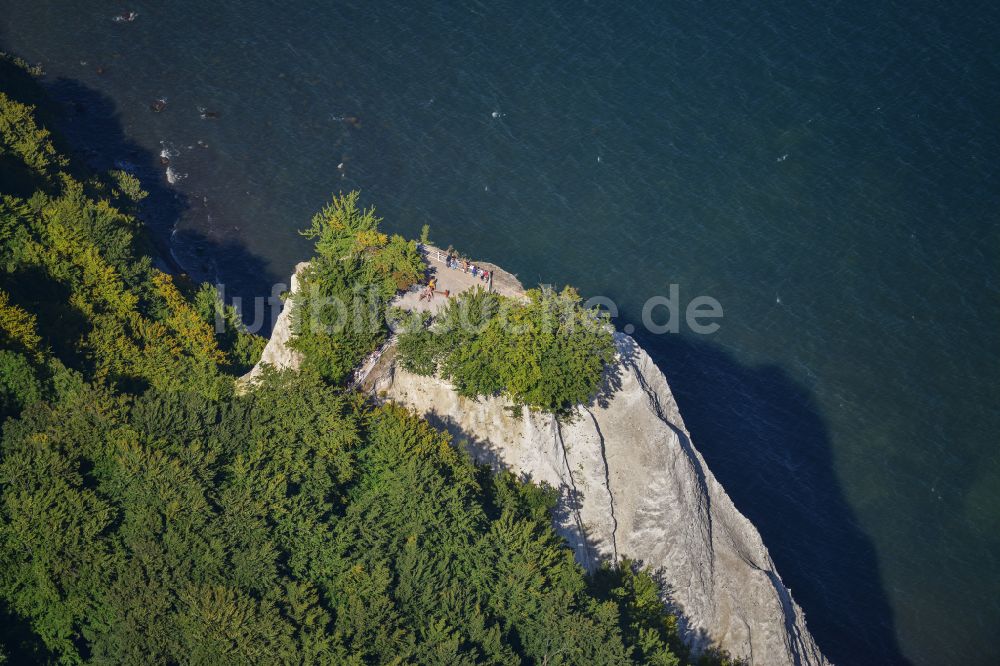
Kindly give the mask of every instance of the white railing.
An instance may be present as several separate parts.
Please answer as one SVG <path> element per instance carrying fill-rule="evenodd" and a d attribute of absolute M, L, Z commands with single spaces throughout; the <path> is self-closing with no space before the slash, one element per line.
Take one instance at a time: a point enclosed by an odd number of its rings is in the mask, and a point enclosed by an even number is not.
<path fill-rule="evenodd" d="M 426 254 L 428 258 L 439 262 L 447 266 L 448 254 L 436 248 L 420 243 L 418 243 L 418 249 L 420 249 Z M 493 271 L 489 270 L 488 285 L 487 291 L 493 292 Z"/>

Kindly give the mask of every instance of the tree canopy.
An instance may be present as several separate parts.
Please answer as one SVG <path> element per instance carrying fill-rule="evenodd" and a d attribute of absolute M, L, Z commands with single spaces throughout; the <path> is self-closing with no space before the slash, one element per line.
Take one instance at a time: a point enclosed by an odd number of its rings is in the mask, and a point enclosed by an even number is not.
<path fill-rule="evenodd" d="M 0 661 L 65 663 L 594 664 L 648 663 L 665 666 L 692 661 L 649 573 L 629 564 L 587 577 L 550 525 L 556 491 L 475 465 L 447 436 L 398 406 L 375 406 L 334 382 L 385 332 L 304 335 L 309 366 L 300 373 L 266 371 L 249 392 L 236 393 L 233 378 L 257 358 L 263 341 L 247 332 L 210 285 L 197 286 L 158 271 L 139 248 L 140 223 L 113 201 L 122 195 L 136 207 L 143 198 L 135 181 L 116 175 L 73 178 L 26 105 L 5 97 L 0 106 L 0 157 L 39 186 L 30 196 L 0 192 L 0 605 Z M 358 276 L 385 299 L 417 275 L 419 260 L 414 244 L 379 234 L 373 212 L 356 209 L 357 195 L 340 196 L 312 222 L 318 255 L 305 279 L 323 294 L 342 294 Z M 538 327 L 538 317 L 575 297 L 538 293 L 516 316 L 535 341 L 557 336 L 547 347 L 496 338 L 522 358 L 544 366 L 543 350 L 608 352 L 598 328 L 580 340 L 560 340 L 562 327 L 591 316 L 578 309 L 558 316 L 554 335 Z M 546 405 L 517 374 L 490 366 L 511 394 Z M 330 314 L 311 296 L 293 306 L 324 319 Z M 489 336 L 493 318 L 477 314 Z M 575 383 L 570 400 L 590 386 Z M 486 381 L 468 375 L 470 390 Z M 575 369 L 592 374 L 594 363 Z"/>
<path fill-rule="evenodd" d="M 313 217 L 311 226 L 300 233 L 315 240 L 316 254 L 307 269 L 300 274 L 301 286 L 292 299 L 295 335 L 292 346 L 304 354 L 306 367 L 334 382 L 339 382 L 387 337 L 385 312 L 391 297 L 423 278 L 424 266 L 415 242 L 406 240 L 397 235 L 389 236 L 378 231 L 380 220 L 372 209 L 359 209 L 357 191 L 334 197 L 331 203 Z"/>
<path fill-rule="evenodd" d="M 606 319 L 595 310 L 583 309 L 578 293 L 570 287 L 558 292 L 547 289 L 528 290 L 526 302 L 489 293 L 477 288 L 452 299 L 435 321 L 425 320 L 423 326 L 409 326 L 399 339 L 400 360 L 408 370 L 425 375 L 439 373 L 451 381 L 459 393 L 468 397 L 504 394 L 515 403 L 550 412 L 560 412 L 590 400 L 598 389 L 606 365 L 614 359 L 615 349 L 611 330 Z"/>

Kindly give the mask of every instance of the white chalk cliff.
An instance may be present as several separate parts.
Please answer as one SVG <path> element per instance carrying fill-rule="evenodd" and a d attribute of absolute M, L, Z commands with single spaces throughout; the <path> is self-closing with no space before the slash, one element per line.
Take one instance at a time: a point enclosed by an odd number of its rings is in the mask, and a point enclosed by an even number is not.
<path fill-rule="evenodd" d="M 591 570 L 601 561 L 616 561 L 626 556 L 656 570 L 667 587 L 670 602 L 681 614 L 686 637 L 698 648 L 713 642 L 755 665 L 828 665 L 807 629 L 804 615 L 781 580 L 756 528 L 735 506 L 694 447 L 664 374 L 630 336 L 616 333 L 618 360 L 609 370 L 600 396 L 591 405 L 579 407 L 570 422 L 559 423 L 552 416 L 523 409 L 512 415 L 508 402 L 499 398 L 472 400 L 460 397 L 445 380 L 415 375 L 395 366 L 388 352 L 364 383 L 380 397 L 408 407 L 449 431 L 479 460 L 549 484 L 561 491 L 555 526 L 573 548 L 580 564 Z M 272 343 L 283 348 L 290 334 L 287 307 L 278 321 Z M 298 360 L 276 349 L 269 352 L 277 367 L 295 367 Z"/>
<path fill-rule="evenodd" d="M 291 307 L 283 307 L 273 326 L 271 336 L 266 345 L 257 364 L 247 374 L 240 378 L 240 384 L 244 386 L 256 379 L 266 365 L 279 370 L 286 369 L 298 369 L 301 362 L 301 354 L 288 346 L 293 334 L 292 327 Z M 298 291 L 300 283 L 299 273 L 308 266 L 310 262 L 300 262 L 296 267 L 290 281 L 290 293 L 293 294 Z"/>

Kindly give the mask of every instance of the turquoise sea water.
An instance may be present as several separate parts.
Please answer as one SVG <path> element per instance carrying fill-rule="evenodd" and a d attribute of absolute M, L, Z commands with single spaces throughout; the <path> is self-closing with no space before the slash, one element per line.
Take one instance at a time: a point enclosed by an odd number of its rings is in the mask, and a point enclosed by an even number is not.
<path fill-rule="evenodd" d="M 528 283 L 573 283 L 586 295 L 607 295 L 620 305 L 619 326 L 639 323 L 643 302 L 677 283 L 683 303 L 700 294 L 715 297 L 726 310 L 720 331 L 710 336 L 636 334 L 669 376 L 696 443 L 741 510 L 755 522 L 824 652 L 839 664 L 1000 664 L 1000 184 L 996 167 L 1000 146 L 1000 15 L 994 4 L 781 1 L 741 7 L 726 3 L 479 3 L 191 1 L 111 3 L 0 0 L 0 47 L 46 65 L 45 83 L 64 108 L 60 127 L 94 166 L 109 167 L 116 158 L 134 163 L 154 195 L 149 216 L 185 267 L 241 296 L 266 295 L 310 249 L 295 233 L 334 191 L 359 188 L 384 216 L 388 228 L 414 237 L 429 222 L 434 240 L 503 265 Z M 165 147 L 181 180 L 169 186 L 157 158 Z M 125 8 L 140 12 L 133 24 L 110 20 Z M 163 96 L 168 108 L 153 114 L 148 104 Z M 218 119 L 202 120 L 199 106 L 219 112 Z"/>

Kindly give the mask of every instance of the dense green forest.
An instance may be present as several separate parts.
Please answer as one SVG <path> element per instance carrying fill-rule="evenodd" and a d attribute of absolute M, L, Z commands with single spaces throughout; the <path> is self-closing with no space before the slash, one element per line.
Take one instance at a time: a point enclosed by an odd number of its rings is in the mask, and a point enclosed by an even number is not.
<path fill-rule="evenodd" d="M 18 663 L 412 663 L 677 664 L 691 661 L 652 576 L 628 563 L 586 577 L 550 524 L 556 491 L 478 467 L 443 434 L 399 407 L 372 405 L 337 383 L 385 336 L 384 324 L 342 334 L 330 326 L 314 328 L 299 340 L 309 362 L 300 373 L 267 372 L 249 391 L 237 393 L 234 380 L 258 358 L 264 340 L 244 331 L 234 310 L 221 306 L 214 289 L 156 270 L 139 218 L 144 192 L 130 173 L 85 174 L 60 152 L 29 102 L 40 98 L 28 74 L 2 58 L 0 107 L 0 419 L 4 420 L 0 470 L 0 659 Z M 336 198 L 305 233 L 316 239 L 316 257 L 306 281 L 322 296 L 372 288 L 382 301 L 421 276 L 415 244 L 379 233 L 373 211 L 358 210 L 355 195 Z M 299 317 L 330 323 L 319 298 L 302 302 Z M 212 325 L 218 311 L 227 325 L 221 333 Z"/>
<path fill-rule="evenodd" d="M 406 322 L 399 339 L 400 361 L 407 370 L 425 375 L 439 374 L 451 381 L 458 393 L 470 398 L 503 394 L 515 404 L 555 413 L 565 412 L 574 406 L 588 401 L 598 390 L 605 367 L 614 357 L 615 351 L 611 329 L 606 317 L 582 307 L 579 295 L 570 287 L 558 292 L 547 289 L 532 289 L 527 292 L 527 301 L 502 296 L 476 288 L 450 300 L 442 313 L 433 319 L 419 314 Z"/>

